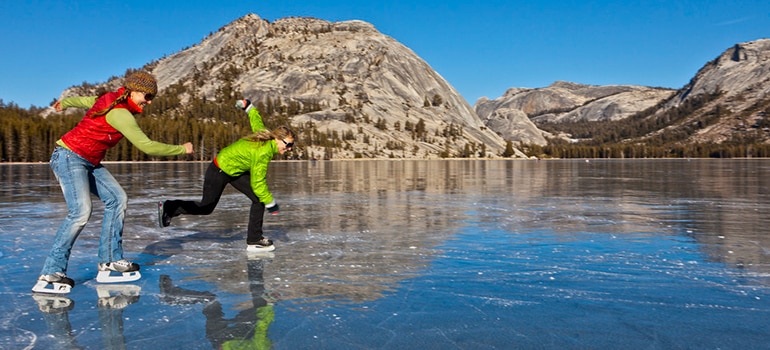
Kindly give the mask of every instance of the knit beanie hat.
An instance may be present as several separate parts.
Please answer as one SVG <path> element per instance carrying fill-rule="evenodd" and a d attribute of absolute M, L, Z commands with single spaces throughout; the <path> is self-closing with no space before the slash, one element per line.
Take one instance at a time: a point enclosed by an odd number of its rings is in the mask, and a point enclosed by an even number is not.
<path fill-rule="evenodd" d="M 143 71 L 139 71 L 132 74 L 125 79 L 125 83 L 124 85 L 128 90 L 135 91 L 156 95 L 158 90 L 157 86 L 157 82 L 155 78 L 150 74 Z"/>

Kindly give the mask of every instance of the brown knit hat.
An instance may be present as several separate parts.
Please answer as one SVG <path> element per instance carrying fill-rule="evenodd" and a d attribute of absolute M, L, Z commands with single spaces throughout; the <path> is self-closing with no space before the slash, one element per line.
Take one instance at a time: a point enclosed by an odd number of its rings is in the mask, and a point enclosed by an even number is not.
<path fill-rule="evenodd" d="M 155 78 L 150 74 L 143 71 L 139 71 L 132 74 L 125 79 L 125 83 L 124 85 L 128 90 L 142 92 L 155 95 L 157 94 L 157 82 Z"/>

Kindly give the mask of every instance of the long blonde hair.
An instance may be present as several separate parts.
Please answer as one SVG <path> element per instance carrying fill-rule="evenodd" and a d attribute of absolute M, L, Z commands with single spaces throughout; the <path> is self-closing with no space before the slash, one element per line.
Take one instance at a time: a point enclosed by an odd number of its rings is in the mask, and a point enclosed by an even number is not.
<path fill-rule="evenodd" d="M 263 142 L 268 141 L 274 139 L 283 139 L 290 136 L 293 139 L 295 139 L 295 133 L 289 128 L 285 126 L 280 126 L 272 131 L 268 130 L 257 132 L 247 136 L 243 137 L 244 140 L 255 142 Z"/>

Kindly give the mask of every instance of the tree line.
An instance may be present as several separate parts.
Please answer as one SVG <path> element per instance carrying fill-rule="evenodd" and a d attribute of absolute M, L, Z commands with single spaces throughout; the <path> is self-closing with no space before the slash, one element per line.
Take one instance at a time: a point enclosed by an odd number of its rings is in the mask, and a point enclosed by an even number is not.
<path fill-rule="evenodd" d="M 249 121 L 243 111 L 234 107 L 235 101 L 241 97 L 230 91 L 219 91 L 218 94 L 228 96 L 214 101 L 194 97 L 183 103 L 176 94 L 185 90 L 180 84 L 168 88 L 163 95 L 157 96 L 136 119 L 140 127 L 152 140 L 170 144 L 180 144 L 191 141 L 195 146 L 195 154 L 173 157 L 152 157 L 141 152 L 129 142 L 122 142 L 108 151 L 105 161 L 133 161 L 190 160 L 211 160 L 220 150 L 236 140 L 251 133 Z M 43 117 L 44 108 L 34 107 L 24 109 L 13 103 L 6 104 L 0 98 L 0 162 L 47 162 L 58 139 L 77 124 L 85 114 L 85 108 L 74 112 L 52 113 Z M 268 98 L 263 101 L 254 103 L 262 115 L 266 128 L 271 129 L 281 125 L 290 125 L 291 114 L 307 113 L 311 109 L 321 109 L 316 103 L 306 103 L 303 107 L 294 101 L 288 103 Z M 313 156 L 296 149 L 285 157 L 308 159 Z M 299 133 L 312 133 L 315 126 L 311 123 L 294 129 Z"/>
<path fill-rule="evenodd" d="M 749 112 L 765 116 L 741 134 L 723 143 L 688 143 L 687 139 L 698 131 L 727 116 L 741 118 L 746 116 L 732 116 L 718 104 L 694 121 L 686 119 L 721 95 L 714 93 L 688 99 L 685 103 L 658 116 L 652 118 L 659 105 L 620 121 L 569 122 L 538 125 L 541 129 L 555 133 L 562 132 L 571 134 L 578 142 L 553 139 L 545 146 L 507 143 L 501 157 L 513 157 L 515 146 L 529 156 L 553 158 L 703 158 L 770 157 L 770 147 L 759 134 L 770 127 L 770 101 L 759 102 Z M 122 142 L 108 151 L 105 161 L 211 160 L 223 148 L 239 138 L 251 133 L 248 120 L 242 111 L 234 107 L 235 101 L 240 98 L 233 87 L 226 83 L 218 89 L 213 100 L 198 97 L 182 84 L 172 85 L 153 101 L 137 119 L 138 124 L 151 139 L 164 143 L 179 144 L 190 141 L 195 145 L 196 154 L 173 157 L 151 157 L 141 152 L 128 142 Z M 82 119 L 85 109 L 73 113 L 54 113 L 42 117 L 43 108 L 35 107 L 24 109 L 12 103 L 6 104 L 0 100 L 0 162 L 47 162 L 56 141 Z M 292 116 L 323 110 L 319 101 L 298 101 L 266 96 L 254 102 L 269 130 L 283 124 L 294 128 L 301 146 L 278 158 L 301 159 L 332 158 L 338 150 L 350 150 L 350 141 L 370 142 L 360 125 L 358 134 L 352 132 L 320 131 L 312 121 L 292 126 Z M 344 121 L 350 123 L 370 123 L 380 130 L 394 130 L 409 133 L 414 141 L 433 142 L 422 121 L 388 124 L 382 119 L 370 120 L 365 114 L 359 118 L 348 114 Z M 443 130 L 436 130 L 434 137 L 447 140 L 440 157 L 474 157 L 485 152 L 485 145 L 466 144 L 465 149 L 457 154 L 449 151 L 449 144 L 463 135 L 462 126 L 450 124 Z M 406 149 L 404 142 L 391 141 L 385 144 L 385 149 L 396 151 L 401 155 L 417 155 L 417 149 Z M 308 153 L 303 146 L 316 146 L 322 150 L 320 154 Z M 179 96 L 194 96 L 183 102 Z M 364 158 L 365 154 L 356 153 L 355 158 Z"/>
<path fill-rule="evenodd" d="M 154 157 L 144 154 L 128 142 L 121 142 L 106 153 L 105 161 L 211 160 L 220 150 L 236 140 L 251 133 L 249 122 L 243 111 L 234 107 L 235 101 L 242 98 L 227 82 L 216 91 L 214 99 L 199 98 L 182 84 L 172 85 L 145 107 L 143 113 L 136 116 L 137 122 L 151 140 L 171 144 L 194 143 L 196 154 L 172 157 Z M 79 122 L 85 114 L 86 109 L 41 115 L 45 108 L 33 107 L 28 110 L 11 103 L 6 105 L 0 98 L 0 162 L 47 162 L 57 140 Z M 297 134 L 300 145 L 284 155 L 275 155 L 280 159 L 331 159 L 337 151 L 350 148 L 349 141 L 358 139 L 368 144 L 370 139 L 359 126 L 359 134 L 341 133 L 334 130 L 320 131 L 312 121 L 292 126 L 292 116 L 322 110 L 321 102 L 312 100 L 305 101 L 287 100 L 280 97 L 265 96 L 253 101 L 268 129 L 283 125 L 290 126 Z M 344 121 L 370 123 L 382 130 L 392 128 L 409 133 L 414 140 L 428 141 L 429 137 L 423 119 L 415 123 L 406 121 L 403 128 L 399 122 L 389 127 L 384 120 L 372 121 L 365 115 L 359 120 L 349 114 Z M 97 95 L 107 91 L 85 83 L 75 90 L 86 95 L 91 90 Z M 443 133 L 448 133 L 456 137 L 462 133 L 462 128 L 451 123 Z M 404 151 L 404 143 L 392 141 L 386 144 L 385 149 Z M 307 151 L 307 146 L 316 146 L 322 150 L 318 155 Z M 465 152 L 469 154 L 479 148 L 475 146 Z M 179 96 L 192 96 L 186 101 L 182 101 Z M 356 157 L 363 158 L 363 154 L 356 153 Z"/>
<path fill-rule="evenodd" d="M 770 157 L 770 145 L 766 141 L 770 132 L 770 100 L 760 101 L 739 115 L 733 115 L 721 105 L 711 103 L 723 95 L 722 91 L 689 98 L 677 107 L 669 109 L 659 115 L 654 114 L 668 101 L 663 101 L 657 105 L 627 118 L 615 121 L 584 121 L 557 123 L 538 124 L 539 128 L 554 133 L 566 133 L 572 136 L 575 141 L 571 142 L 559 139 L 550 140 L 547 146 L 530 145 L 520 145 L 520 149 L 530 155 L 554 158 L 705 158 Z M 751 125 L 744 125 L 742 130 L 734 133 L 731 139 L 720 143 L 708 142 L 693 142 L 688 140 L 699 131 L 713 125 L 724 118 L 740 118 L 744 119 L 753 114 L 760 116 L 759 121 Z M 697 112 L 701 115 L 696 119 L 690 119 Z"/>

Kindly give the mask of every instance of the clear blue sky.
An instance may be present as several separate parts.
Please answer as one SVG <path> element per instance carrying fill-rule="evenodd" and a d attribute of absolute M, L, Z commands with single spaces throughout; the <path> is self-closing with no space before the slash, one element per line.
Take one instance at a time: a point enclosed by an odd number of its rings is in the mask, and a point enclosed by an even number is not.
<path fill-rule="evenodd" d="M 557 80 L 597 85 L 628 84 L 679 88 L 686 84 L 702 66 L 736 43 L 770 37 L 770 0 L 604 1 L 483 1 L 463 0 L 427 1 L 421 0 L 384 2 L 351 0 L 326 1 L 319 0 L 312 4 L 296 1 L 137 1 L 50 1 L 0 1 L 0 100 L 24 107 L 49 105 L 65 88 L 85 82 L 102 83 L 112 76 L 122 76 L 127 68 L 135 68 L 198 43 L 206 36 L 242 16 L 252 12 L 269 21 L 292 16 L 306 16 L 332 21 L 363 20 L 410 48 L 455 87 L 472 106 L 479 97 L 497 98 L 510 87 L 544 87 Z"/>

